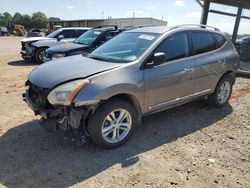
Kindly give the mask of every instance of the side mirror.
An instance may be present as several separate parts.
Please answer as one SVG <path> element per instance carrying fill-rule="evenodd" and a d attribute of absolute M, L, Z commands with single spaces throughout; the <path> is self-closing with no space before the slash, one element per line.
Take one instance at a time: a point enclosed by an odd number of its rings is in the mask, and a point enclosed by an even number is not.
<path fill-rule="evenodd" d="M 63 39 L 64 39 L 64 35 L 59 35 L 57 39 L 59 41 Z"/>
<path fill-rule="evenodd" d="M 153 56 L 153 66 L 155 66 L 163 64 L 166 60 L 166 54 L 162 52 L 158 52 L 160 53 L 155 53 Z"/>

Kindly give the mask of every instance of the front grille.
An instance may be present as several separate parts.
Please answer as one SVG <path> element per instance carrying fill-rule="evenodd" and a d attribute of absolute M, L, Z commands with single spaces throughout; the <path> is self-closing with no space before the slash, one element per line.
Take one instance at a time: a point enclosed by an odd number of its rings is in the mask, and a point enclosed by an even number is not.
<path fill-rule="evenodd" d="M 36 86 L 30 82 L 28 81 L 27 80 L 27 84 L 29 88 L 28 89 L 28 94 L 32 102 L 34 103 L 35 107 L 39 108 L 43 108 L 48 105 L 47 96 L 49 92 L 49 89 L 43 88 L 39 88 L 41 87 Z"/>

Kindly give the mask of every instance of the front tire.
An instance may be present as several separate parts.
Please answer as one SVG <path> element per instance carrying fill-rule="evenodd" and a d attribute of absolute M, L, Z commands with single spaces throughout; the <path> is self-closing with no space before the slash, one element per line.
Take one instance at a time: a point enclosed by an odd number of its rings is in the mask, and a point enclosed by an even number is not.
<path fill-rule="evenodd" d="M 35 53 L 35 61 L 40 64 L 44 63 L 43 59 L 43 55 L 45 51 L 47 48 L 38 48 Z"/>
<path fill-rule="evenodd" d="M 210 95 L 208 99 L 210 104 L 213 106 L 220 108 L 221 108 L 227 104 L 231 96 L 232 92 L 233 81 L 231 77 L 229 76 L 225 76 L 219 81 L 215 90 L 213 94 Z"/>
<path fill-rule="evenodd" d="M 100 147 L 107 149 L 113 149 L 122 145 L 126 143 L 134 131 L 137 121 L 136 116 L 136 112 L 133 106 L 127 102 L 123 100 L 119 99 L 112 99 L 114 100 L 104 102 L 94 113 L 90 118 L 88 125 L 88 129 L 91 137 L 95 144 Z"/>

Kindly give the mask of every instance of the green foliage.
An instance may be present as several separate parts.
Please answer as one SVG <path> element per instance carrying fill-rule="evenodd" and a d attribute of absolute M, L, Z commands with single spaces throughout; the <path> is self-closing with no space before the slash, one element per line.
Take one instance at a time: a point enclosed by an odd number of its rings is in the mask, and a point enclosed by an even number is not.
<path fill-rule="evenodd" d="M 5 26 L 5 21 L 3 16 L 0 12 L 0 26 Z"/>
<path fill-rule="evenodd" d="M 46 15 L 45 14 L 41 12 L 37 12 L 33 14 L 31 16 L 27 14 L 22 15 L 22 14 L 18 12 L 14 14 L 13 18 L 12 15 L 10 13 L 6 12 L 3 13 L 0 13 L 0 26 L 8 27 L 9 29 L 13 28 L 14 23 L 15 24 L 19 24 L 25 26 L 25 28 L 29 29 L 32 28 L 47 28 L 49 20 L 51 21 L 60 21 L 60 18 L 55 17 L 51 17 L 48 19 Z"/>
<path fill-rule="evenodd" d="M 48 19 L 46 15 L 44 13 L 40 12 L 35 12 L 37 13 L 33 13 L 32 16 L 31 20 L 32 22 L 32 26 L 35 28 L 46 28 L 48 24 Z"/>
<path fill-rule="evenodd" d="M 14 24 L 21 24 L 23 18 L 21 14 L 18 12 L 14 14 L 12 21 Z"/>
<path fill-rule="evenodd" d="M 49 17 L 49 22 L 55 22 L 60 21 L 60 18 L 56 17 Z"/>
<path fill-rule="evenodd" d="M 4 20 L 7 22 L 12 21 L 12 17 L 10 13 L 8 12 L 4 12 L 3 15 Z"/>
<path fill-rule="evenodd" d="M 22 16 L 21 25 L 25 26 L 25 28 L 30 28 L 32 25 L 31 20 L 31 16 L 27 15 L 29 14 L 25 14 L 23 15 Z"/>

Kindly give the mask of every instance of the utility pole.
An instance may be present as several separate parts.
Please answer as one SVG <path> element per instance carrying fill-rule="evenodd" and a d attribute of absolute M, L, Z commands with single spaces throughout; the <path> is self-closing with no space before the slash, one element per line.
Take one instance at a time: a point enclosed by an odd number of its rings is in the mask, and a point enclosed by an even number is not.
<path fill-rule="evenodd" d="M 135 12 L 133 12 L 132 25 L 133 27 L 134 25 Z"/>

